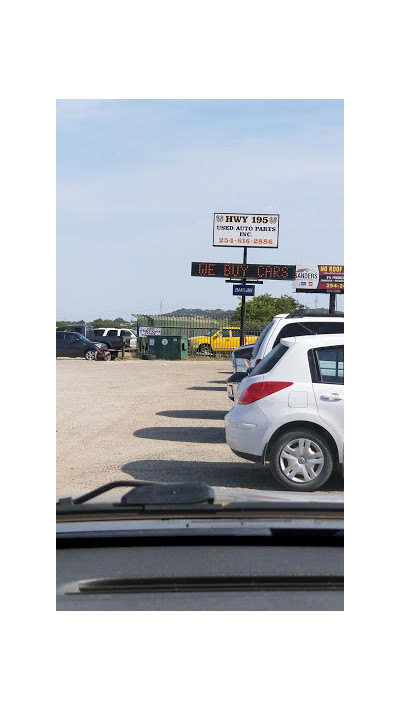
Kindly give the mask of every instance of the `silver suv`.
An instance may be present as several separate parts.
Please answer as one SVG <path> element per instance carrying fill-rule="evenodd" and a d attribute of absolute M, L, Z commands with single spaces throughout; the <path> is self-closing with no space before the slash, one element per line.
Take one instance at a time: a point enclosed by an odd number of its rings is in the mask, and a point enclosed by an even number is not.
<path fill-rule="evenodd" d="M 316 314 L 310 315 L 295 312 L 288 314 L 280 314 L 275 316 L 267 325 L 255 343 L 253 349 L 250 359 L 250 366 L 247 372 L 234 373 L 227 381 L 227 393 L 229 398 L 233 401 L 238 386 L 242 379 L 247 376 L 252 369 L 263 359 L 282 338 L 295 336 L 340 333 L 344 333 L 344 316 L 341 314 L 320 315 Z"/>

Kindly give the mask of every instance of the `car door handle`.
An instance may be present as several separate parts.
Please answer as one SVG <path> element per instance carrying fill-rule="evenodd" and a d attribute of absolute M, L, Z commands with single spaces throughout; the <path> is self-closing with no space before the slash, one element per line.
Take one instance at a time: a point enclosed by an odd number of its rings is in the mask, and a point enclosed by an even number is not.
<path fill-rule="evenodd" d="M 338 393 L 323 393 L 325 394 L 321 394 L 321 399 L 332 401 L 344 400 L 343 399 L 343 395 Z"/>

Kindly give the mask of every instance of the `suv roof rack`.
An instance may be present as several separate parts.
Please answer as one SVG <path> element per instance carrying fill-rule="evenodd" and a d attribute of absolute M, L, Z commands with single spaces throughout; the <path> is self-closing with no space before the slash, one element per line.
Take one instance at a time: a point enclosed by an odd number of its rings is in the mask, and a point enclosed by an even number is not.
<path fill-rule="evenodd" d="M 320 312 L 316 311 L 312 312 L 306 312 L 300 311 L 302 312 L 293 312 L 287 315 L 286 318 L 292 318 L 297 317 L 295 318 L 310 317 L 344 317 L 344 312 L 334 312 L 336 313 Z"/>

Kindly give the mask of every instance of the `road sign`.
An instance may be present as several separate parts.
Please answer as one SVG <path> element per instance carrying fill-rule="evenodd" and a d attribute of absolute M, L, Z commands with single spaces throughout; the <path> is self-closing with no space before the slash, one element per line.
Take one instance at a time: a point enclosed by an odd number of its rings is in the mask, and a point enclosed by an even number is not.
<path fill-rule="evenodd" d="M 233 295 L 243 296 L 254 296 L 255 292 L 255 286 L 247 285 L 234 285 L 233 288 Z"/>

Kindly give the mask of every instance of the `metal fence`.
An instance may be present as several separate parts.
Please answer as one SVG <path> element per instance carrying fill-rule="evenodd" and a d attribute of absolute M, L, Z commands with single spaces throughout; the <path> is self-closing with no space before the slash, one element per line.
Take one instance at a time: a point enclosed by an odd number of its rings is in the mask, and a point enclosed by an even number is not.
<path fill-rule="evenodd" d="M 193 354 L 230 356 L 235 347 L 240 346 L 240 323 L 231 319 L 197 316 L 180 317 L 143 315 L 137 314 L 137 332 L 139 336 L 139 329 L 144 327 L 157 329 L 161 329 L 160 335 L 171 336 L 182 336 L 188 338 L 189 353 Z M 265 323 L 250 323 L 245 324 L 245 344 L 253 343 L 265 327 Z"/>

